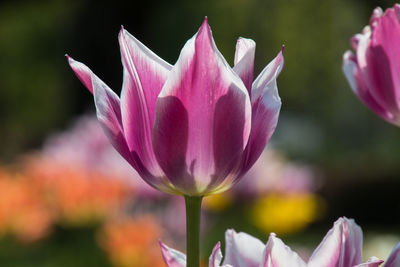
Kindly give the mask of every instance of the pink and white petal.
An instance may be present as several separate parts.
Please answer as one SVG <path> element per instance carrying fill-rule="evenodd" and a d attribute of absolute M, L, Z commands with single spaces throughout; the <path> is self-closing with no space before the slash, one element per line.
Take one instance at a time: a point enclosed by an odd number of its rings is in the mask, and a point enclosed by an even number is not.
<path fill-rule="evenodd" d="M 391 113 L 386 110 L 373 98 L 368 89 L 362 76 L 361 71 L 358 66 L 356 57 L 354 55 L 351 51 L 346 51 L 343 56 L 343 64 L 342 68 L 346 78 L 349 83 L 352 90 L 358 97 L 362 102 L 379 116 L 389 122 L 394 122 L 394 117 Z"/>
<path fill-rule="evenodd" d="M 159 93 L 170 71 L 171 66 L 156 55 L 122 28 L 119 37 L 122 61 L 124 68 L 124 79 L 121 98 L 122 121 L 124 128 L 124 132 L 130 150 L 136 152 L 144 165 L 151 174 L 155 176 L 163 176 L 163 173 L 158 164 L 153 151 L 152 140 L 152 130 L 154 119 L 155 104 Z"/>
<path fill-rule="evenodd" d="M 265 248 L 264 255 L 264 262 L 258 266 L 261 267 L 305 267 L 306 263 L 302 260 L 298 254 L 294 252 L 287 246 L 283 243 L 281 239 L 277 238 L 273 232 L 270 236 Z"/>
<path fill-rule="evenodd" d="M 400 24 L 393 9 L 387 9 L 384 15 L 380 17 L 376 20 L 367 49 L 365 51 L 366 66 L 365 71 L 363 69 L 364 76 L 367 76 L 367 84 L 371 94 L 379 104 L 387 109 L 392 113 L 398 113 L 400 109 L 400 49 L 397 48 L 400 47 Z"/>
<path fill-rule="evenodd" d="M 97 118 L 105 133 L 113 146 L 133 167 L 146 182 L 152 186 L 164 192 L 168 193 L 177 194 L 176 190 L 164 176 L 156 176 L 149 172 L 148 168 L 144 164 L 142 159 L 137 152 L 130 149 L 126 141 L 121 120 L 120 101 L 117 95 L 104 83 L 96 76 L 93 73 L 92 77 L 93 93 L 95 101 Z"/>
<path fill-rule="evenodd" d="M 242 81 L 231 68 L 216 48 L 209 25 L 206 19 L 196 35 L 186 43 L 161 92 L 157 101 L 153 137 L 154 152 L 161 167 L 173 184 L 177 186 L 188 194 L 205 194 L 213 189 L 209 187 L 210 184 L 222 179 L 228 174 L 227 170 L 237 162 L 248 140 L 251 124 L 251 108 L 248 93 Z"/>
<path fill-rule="evenodd" d="M 85 65 L 84 64 L 77 61 L 76 61 L 68 55 L 66 55 L 66 57 L 70 66 L 75 73 L 78 78 L 91 93 L 93 94 L 92 80 L 91 76 L 93 75 L 92 71 Z"/>
<path fill-rule="evenodd" d="M 259 266 L 263 259 L 263 254 L 265 246 L 260 240 L 247 234 L 242 232 L 238 233 L 231 229 L 228 229 L 225 234 L 225 241 L 226 243 L 224 264 L 228 264 L 237 267 L 259 267 Z"/>
<path fill-rule="evenodd" d="M 371 257 L 367 262 L 354 266 L 355 267 L 377 267 L 383 263 L 384 261 L 375 257 Z"/>
<path fill-rule="evenodd" d="M 138 98 L 135 102 L 140 100 L 147 109 L 151 127 L 154 121 L 154 115 L 156 100 L 165 82 L 172 67 L 171 65 L 159 57 L 122 27 L 119 36 L 119 41 L 120 45 L 122 62 L 124 67 L 132 78 L 134 83 L 131 87 L 123 88 L 123 90 L 136 90 L 134 97 Z"/>
<path fill-rule="evenodd" d="M 67 56 L 70 65 L 78 77 L 87 88 L 87 89 L 93 93 L 96 107 L 97 117 L 104 131 L 112 144 L 116 149 L 128 162 L 132 164 L 132 159 L 123 133 L 123 129 L 121 120 L 120 101 L 117 95 L 85 65 Z"/>
<path fill-rule="evenodd" d="M 385 263 L 384 267 L 399 267 L 400 265 L 400 242 L 396 244 L 396 245 L 393 249 L 391 253 Z"/>
<path fill-rule="evenodd" d="M 380 7 L 376 7 L 373 11 L 371 16 L 370 21 L 369 23 L 372 29 L 375 27 L 377 22 L 383 15 L 384 14 L 382 8 Z"/>
<path fill-rule="evenodd" d="M 209 267 L 233 267 L 230 265 L 220 265 L 222 260 L 222 253 L 220 247 L 221 245 L 219 241 L 214 247 L 212 253 L 209 258 Z"/>
<path fill-rule="evenodd" d="M 400 24 L 400 4 L 396 3 L 393 8 L 398 21 L 399 21 Z"/>
<path fill-rule="evenodd" d="M 249 95 L 251 95 L 251 88 L 253 80 L 255 50 L 256 44 L 253 40 L 244 38 L 239 38 L 236 45 L 236 49 L 233 69 L 239 76 L 242 80 L 246 87 L 248 91 Z"/>
<path fill-rule="evenodd" d="M 362 262 L 362 230 L 353 220 L 342 217 L 335 222 L 333 227 L 327 234 L 312 255 L 308 263 L 308 267 L 343 267 L 354 266 Z"/>
<path fill-rule="evenodd" d="M 186 256 L 182 253 L 167 246 L 160 241 L 159 243 L 161 248 L 163 258 L 165 263 L 166 263 L 167 267 L 186 267 Z"/>
<path fill-rule="evenodd" d="M 214 247 L 212 253 L 209 258 L 209 267 L 220 267 L 221 262 L 222 258 L 222 253 L 220 247 L 221 245 L 219 241 Z"/>
<path fill-rule="evenodd" d="M 273 133 L 277 125 L 281 104 L 281 100 L 278 93 L 277 82 L 276 80 L 282 69 L 284 64 L 283 49 L 282 50 L 273 61 L 270 62 L 253 83 L 252 90 L 252 127 L 248 143 L 244 155 L 243 160 L 242 173 L 245 173 L 255 162 L 261 154 Z"/>

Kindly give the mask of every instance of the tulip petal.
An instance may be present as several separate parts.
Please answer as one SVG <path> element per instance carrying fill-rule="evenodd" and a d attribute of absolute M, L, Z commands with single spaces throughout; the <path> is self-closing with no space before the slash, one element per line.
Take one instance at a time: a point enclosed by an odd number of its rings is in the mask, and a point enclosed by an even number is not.
<path fill-rule="evenodd" d="M 354 220 L 343 217 L 338 219 L 334 224 L 333 228 L 329 231 L 312 255 L 308 264 L 309 267 L 319 267 L 323 266 L 328 267 L 343 267 L 354 266 L 362 262 L 362 230 L 354 221 Z"/>
<path fill-rule="evenodd" d="M 281 100 L 278 94 L 277 84 L 276 80 L 282 69 L 284 64 L 283 49 L 272 62 L 270 62 L 253 83 L 252 88 L 252 96 L 251 100 L 252 104 L 252 127 L 248 143 L 244 155 L 242 173 L 246 172 L 255 162 L 260 156 L 276 127 L 281 105 Z"/>
<path fill-rule="evenodd" d="M 400 265 L 400 241 L 393 249 L 390 255 L 386 261 L 384 267 L 399 267 Z"/>
<path fill-rule="evenodd" d="M 259 265 L 259 267 L 305 267 L 306 263 L 300 258 L 298 254 L 294 252 L 287 246 L 283 243 L 281 239 L 278 238 L 272 233 L 269 238 L 264 253 L 264 261 L 262 265 Z"/>
<path fill-rule="evenodd" d="M 166 262 L 167 267 L 186 267 L 186 256 L 182 253 L 167 246 L 161 242 L 160 241 L 160 245 L 162 252 L 162 253 L 164 260 L 165 264 Z"/>
<path fill-rule="evenodd" d="M 387 9 L 383 16 L 377 16 L 373 17 L 374 23 L 370 39 L 364 40 L 364 48 L 361 41 L 358 52 L 360 56 L 365 58 L 366 65 L 361 68 L 371 94 L 379 104 L 386 107 L 392 113 L 398 112 L 400 108 L 400 55 L 400 38 L 397 37 L 400 35 L 400 23 L 393 9 Z"/>
<path fill-rule="evenodd" d="M 364 263 L 354 266 L 355 267 L 377 267 L 385 261 L 379 259 L 375 257 L 371 257 L 366 263 Z"/>
<path fill-rule="evenodd" d="M 209 267 L 220 267 L 220 265 L 222 258 L 222 253 L 220 247 L 220 242 L 218 242 L 214 247 L 212 253 L 209 258 Z"/>
<path fill-rule="evenodd" d="M 76 75 L 79 79 L 93 95 L 92 79 L 91 77 L 93 73 L 92 72 L 87 66 L 71 58 L 70 56 L 66 55 L 66 57 L 70 66 L 75 73 Z"/>
<path fill-rule="evenodd" d="M 255 49 L 256 45 L 254 41 L 250 39 L 243 38 L 239 38 L 236 45 L 236 49 L 233 69 L 239 76 L 242 80 L 248 90 L 249 95 L 251 96 L 251 88 L 253 80 L 254 65 Z"/>
<path fill-rule="evenodd" d="M 79 62 L 72 59 L 71 57 L 67 56 L 70 65 L 84 85 L 93 93 L 96 107 L 96 114 L 102 128 L 113 146 L 133 167 L 150 185 L 164 192 L 176 194 L 177 193 L 175 189 L 165 177 L 157 176 L 152 175 L 139 157 L 137 152 L 129 148 L 126 140 L 122 123 L 122 117 L 120 104 L 120 100 L 117 95 L 86 66 Z M 90 77 L 90 83 L 88 80 Z"/>
<path fill-rule="evenodd" d="M 171 66 L 156 55 L 125 30 L 122 27 L 119 37 L 122 61 L 124 68 L 124 81 L 121 93 L 122 121 L 127 142 L 130 150 L 136 151 L 139 157 L 144 165 L 152 175 L 159 176 L 164 175 L 159 167 L 154 154 L 152 144 L 152 128 L 154 121 L 154 113 L 157 97 L 169 73 Z"/>
<path fill-rule="evenodd" d="M 394 120 L 394 116 L 383 108 L 379 103 L 377 103 L 368 90 L 362 76 L 361 71 L 358 66 L 357 60 L 351 51 L 347 51 L 343 56 L 343 66 L 342 68 L 346 78 L 348 81 L 352 90 L 364 104 L 381 117 L 390 122 Z"/>
<path fill-rule="evenodd" d="M 262 262 L 263 253 L 265 246 L 260 240 L 242 232 L 238 233 L 231 229 L 226 231 L 225 235 L 225 239 L 226 243 L 224 264 L 229 264 L 236 267 L 259 267 L 260 262 Z"/>
<path fill-rule="evenodd" d="M 214 247 L 212 253 L 209 258 L 209 267 L 233 267 L 230 265 L 220 265 L 222 260 L 222 253 L 220 247 L 221 245 L 219 241 Z"/>
<path fill-rule="evenodd" d="M 153 137 L 154 150 L 159 164 L 172 183 L 189 194 L 206 194 L 214 189 L 208 186 L 212 183 L 217 186 L 239 160 L 249 136 L 251 124 L 250 117 L 251 113 L 249 96 L 243 82 L 230 67 L 215 46 L 209 26 L 206 19 L 197 34 L 186 43 L 176 64 L 171 71 L 157 101 Z"/>
<path fill-rule="evenodd" d="M 87 88 L 90 91 L 94 94 L 94 96 L 96 107 L 97 117 L 104 131 L 115 148 L 129 163 L 133 163 L 130 152 L 124 137 L 121 118 L 120 101 L 117 95 L 102 81 L 85 65 L 67 56 L 68 61 L 71 67 L 77 76 Z"/>

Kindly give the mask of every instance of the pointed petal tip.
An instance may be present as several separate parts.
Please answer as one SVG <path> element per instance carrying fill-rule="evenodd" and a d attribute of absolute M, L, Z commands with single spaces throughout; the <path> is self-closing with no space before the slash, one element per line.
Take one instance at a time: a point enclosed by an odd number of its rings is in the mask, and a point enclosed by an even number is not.
<path fill-rule="evenodd" d="M 285 49 L 285 45 L 283 44 L 282 43 L 281 52 L 283 54 Z"/>
<path fill-rule="evenodd" d="M 204 31 L 205 28 L 206 30 L 206 32 L 210 32 L 211 34 L 211 29 L 208 22 L 208 18 L 206 15 L 201 26 L 198 32 L 198 35 Z"/>

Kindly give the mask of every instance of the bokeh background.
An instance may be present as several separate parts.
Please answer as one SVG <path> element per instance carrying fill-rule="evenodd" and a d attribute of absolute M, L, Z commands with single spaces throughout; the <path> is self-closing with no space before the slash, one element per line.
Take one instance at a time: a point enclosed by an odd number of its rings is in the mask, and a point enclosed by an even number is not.
<path fill-rule="evenodd" d="M 204 17 L 208 16 L 217 46 L 228 61 L 232 65 L 236 40 L 240 36 L 254 39 L 257 43 L 255 66 L 256 76 L 285 44 L 285 67 L 278 81 L 279 92 L 283 103 L 279 124 L 266 152 L 251 173 L 233 190 L 223 195 L 207 199 L 204 206 L 203 252 L 206 259 L 214 244 L 224 238 L 223 233 L 228 228 L 249 232 L 265 241 L 269 232 L 274 231 L 287 243 L 297 248 L 306 257 L 340 215 L 355 218 L 364 230 L 366 258 L 373 255 L 385 258 L 396 241 L 400 240 L 400 163 L 400 130 L 378 118 L 353 95 L 341 71 L 342 55 L 350 46 L 350 38 L 367 24 L 372 11 L 376 6 L 391 7 L 396 1 L 356 0 L 286 0 L 120 1 L 62 0 L 44 1 L 2 0 L 0 5 L 0 181 L 0 266 L 120 266 L 163 266 L 157 242 L 159 238 L 176 248 L 184 249 L 182 228 L 184 224 L 183 204 L 179 197 L 162 196 L 140 181 L 136 174 L 109 146 L 93 117 L 94 107 L 92 96 L 81 84 L 70 69 L 64 57 L 66 53 L 86 64 L 119 94 L 122 83 L 122 69 L 117 38 L 121 25 L 162 58 L 174 64 L 185 42 L 196 32 Z"/>

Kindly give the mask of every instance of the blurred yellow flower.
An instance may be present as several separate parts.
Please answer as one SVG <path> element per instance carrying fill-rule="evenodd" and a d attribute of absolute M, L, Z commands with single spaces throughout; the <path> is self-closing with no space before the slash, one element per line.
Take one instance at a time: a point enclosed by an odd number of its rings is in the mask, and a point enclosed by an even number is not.
<path fill-rule="evenodd" d="M 256 226 L 263 231 L 268 232 L 274 232 L 280 235 L 288 234 L 297 232 L 305 228 L 309 224 L 314 221 L 319 217 L 321 209 L 321 201 L 319 197 L 314 194 L 307 193 L 285 194 L 273 193 L 257 200 L 251 210 L 251 219 Z"/>
<path fill-rule="evenodd" d="M 208 210 L 218 212 L 226 209 L 232 204 L 233 200 L 230 191 L 226 191 L 226 192 L 218 194 L 208 196 L 204 197 L 203 202 L 203 207 Z"/>

